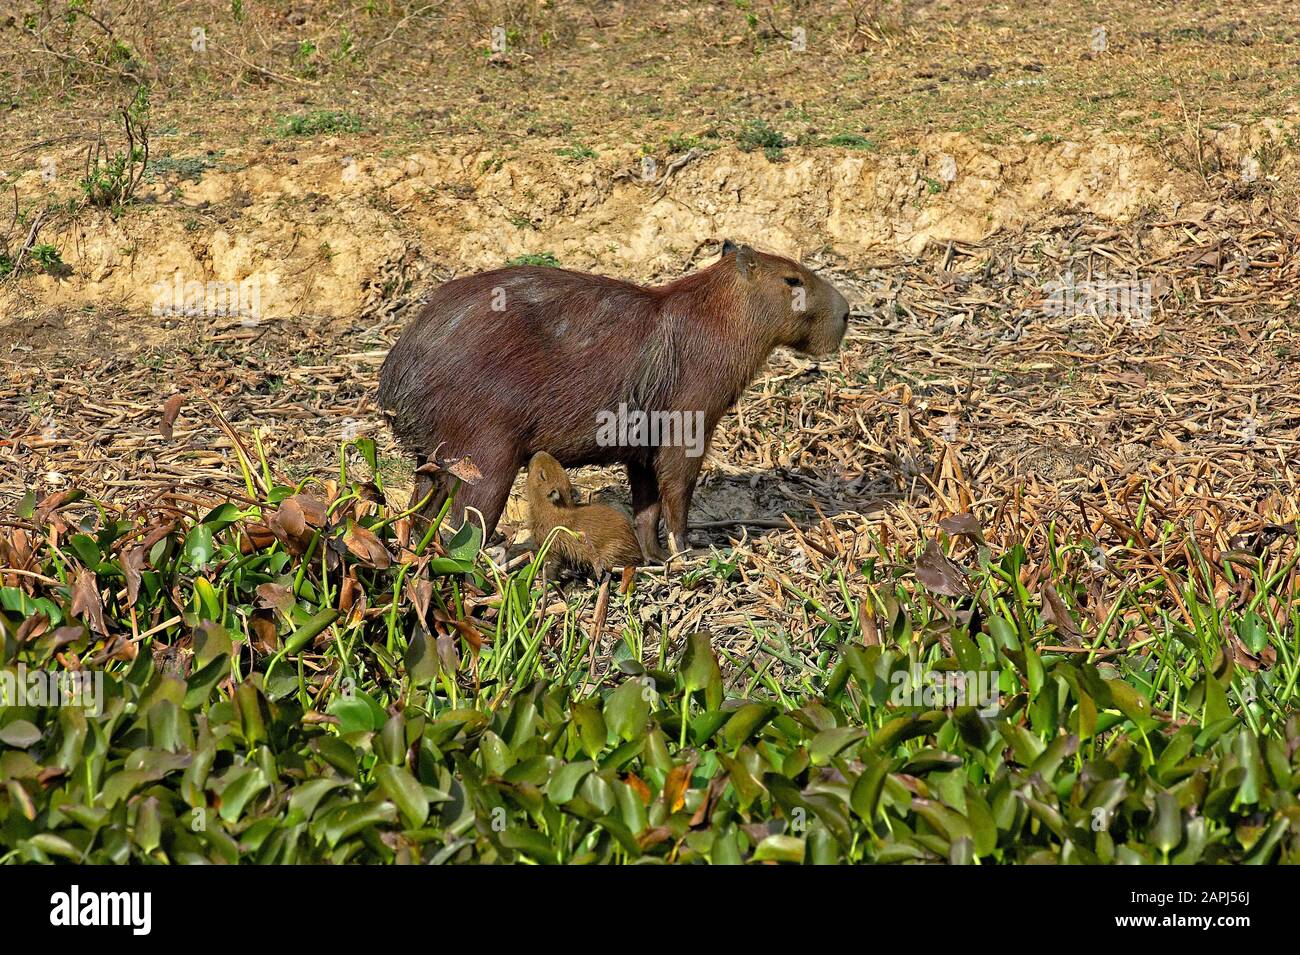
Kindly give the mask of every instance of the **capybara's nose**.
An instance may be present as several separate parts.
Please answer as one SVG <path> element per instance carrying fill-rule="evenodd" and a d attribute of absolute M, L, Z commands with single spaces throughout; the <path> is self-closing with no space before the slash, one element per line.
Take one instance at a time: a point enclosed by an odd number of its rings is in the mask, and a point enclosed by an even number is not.
<path fill-rule="evenodd" d="M 839 291 L 835 289 L 834 304 L 834 313 L 837 319 L 847 325 L 850 313 L 850 307 L 847 301 Z"/>

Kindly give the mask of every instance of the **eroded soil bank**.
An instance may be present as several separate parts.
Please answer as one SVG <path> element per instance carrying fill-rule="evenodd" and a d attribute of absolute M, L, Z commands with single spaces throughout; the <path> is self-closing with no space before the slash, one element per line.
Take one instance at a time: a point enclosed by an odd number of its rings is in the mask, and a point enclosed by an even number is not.
<path fill-rule="evenodd" d="M 245 318 L 344 317 L 387 309 L 439 277 L 498 266 L 521 256 L 542 256 L 561 265 L 647 281 L 675 277 L 714 253 L 716 239 L 727 236 L 847 271 L 915 257 L 932 245 L 980 243 L 1000 234 L 1028 232 L 1059 214 L 1077 214 L 1118 225 L 1147 217 L 1198 216 L 1222 200 L 1225 186 L 1242 203 L 1288 190 L 1296 172 L 1292 155 L 1276 148 L 1288 131 L 1277 123 L 1214 132 L 1213 147 L 1223 175 L 1215 191 L 1195 172 L 1173 168 L 1147 145 L 1102 134 L 1085 141 L 989 145 L 960 134 L 929 135 L 913 149 L 888 154 L 833 147 L 784 150 L 778 161 L 731 146 L 647 158 L 630 147 L 600 149 L 596 158 L 567 158 L 547 147 L 505 160 L 479 144 L 397 155 L 351 136 L 257 147 L 221 149 L 218 143 L 186 143 L 184 156 L 150 177 L 137 203 L 116 214 L 89 207 L 51 222 L 41 239 L 56 246 L 65 268 L 61 274 L 34 274 L 0 289 L 0 307 L 11 320 L 51 309 L 116 309 L 144 316 L 180 308 Z M 73 192 L 43 181 L 39 167 L 16 179 L 18 194 Z M 58 166 L 76 163 L 75 150 L 51 154 Z M 1256 156 L 1277 156 L 1262 168 Z M 221 284 L 233 290 L 227 306 Z"/>

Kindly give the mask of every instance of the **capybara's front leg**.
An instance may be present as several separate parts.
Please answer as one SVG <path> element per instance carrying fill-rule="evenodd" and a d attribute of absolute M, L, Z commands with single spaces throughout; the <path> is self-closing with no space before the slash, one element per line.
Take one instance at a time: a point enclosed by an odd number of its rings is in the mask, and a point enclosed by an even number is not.
<path fill-rule="evenodd" d="M 485 542 L 490 539 L 504 510 L 509 494 L 520 466 L 519 457 L 511 447 L 488 455 L 482 455 L 471 452 L 469 456 L 482 475 L 474 484 L 462 483 L 456 492 L 451 513 L 454 517 L 456 526 L 462 525 L 470 508 L 477 510 L 483 517 Z"/>
<path fill-rule="evenodd" d="M 423 457 L 418 457 L 414 489 L 410 502 L 411 507 L 419 506 L 416 517 L 428 523 L 432 523 L 440 512 L 448 495 L 447 485 L 442 475 L 425 470 L 427 459 Z"/>
<path fill-rule="evenodd" d="M 661 510 L 658 479 L 653 468 L 637 461 L 626 466 L 630 486 L 636 538 L 646 560 L 661 561 L 667 556 L 659 541 L 658 528 Z"/>
<path fill-rule="evenodd" d="M 663 448 L 656 459 L 655 465 L 664 520 L 668 532 L 670 549 L 675 553 L 684 551 L 687 547 L 687 519 L 692 497 L 702 462 L 702 456 L 687 456 L 682 448 Z"/>

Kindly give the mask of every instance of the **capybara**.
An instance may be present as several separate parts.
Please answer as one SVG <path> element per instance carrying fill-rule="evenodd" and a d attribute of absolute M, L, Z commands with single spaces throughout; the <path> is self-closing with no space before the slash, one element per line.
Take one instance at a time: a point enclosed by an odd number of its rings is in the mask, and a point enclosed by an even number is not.
<path fill-rule="evenodd" d="M 637 537 L 647 559 L 663 558 L 657 531 L 661 512 L 675 548 L 685 547 L 688 511 L 705 450 L 720 418 L 734 404 L 776 346 L 787 346 L 809 355 L 835 352 L 846 333 L 849 307 L 836 288 L 795 261 L 726 242 L 717 263 L 670 283 L 652 287 L 555 268 L 517 266 L 459 278 L 440 286 L 390 351 L 381 371 L 378 397 L 402 443 L 424 464 L 431 458 L 471 457 L 482 478 L 459 489 L 452 518 L 459 523 L 468 507 L 481 512 L 488 534 L 493 533 L 518 470 L 538 451 L 548 451 L 565 467 L 622 463 L 627 468 Z M 615 413 L 679 425 L 679 439 L 660 440 L 640 429 L 631 435 L 605 427 Z M 441 508 L 450 489 L 422 473 L 416 496 L 434 491 L 429 508 Z M 695 422 L 698 440 L 690 447 L 680 437 L 681 422 Z"/>
<path fill-rule="evenodd" d="M 535 546 L 540 548 L 555 527 L 566 528 L 574 534 L 561 531 L 553 538 L 548 554 L 558 563 L 577 570 L 589 571 L 598 579 L 615 566 L 636 567 L 642 562 L 642 553 L 630 520 L 616 509 L 598 504 L 579 505 L 565 470 L 553 456 L 544 451 L 533 456 L 528 465 L 527 491 L 530 525 Z"/>

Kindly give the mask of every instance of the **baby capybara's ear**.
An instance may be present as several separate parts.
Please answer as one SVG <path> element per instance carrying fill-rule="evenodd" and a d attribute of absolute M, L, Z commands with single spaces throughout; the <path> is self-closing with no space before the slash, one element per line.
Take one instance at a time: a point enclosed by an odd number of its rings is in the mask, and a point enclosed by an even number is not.
<path fill-rule="evenodd" d="M 730 239 L 728 238 L 723 240 L 721 254 L 723 256 L 731 254 L 737 251 L 737 245 Z"/>
<path fill-rule="evenodd" d="M 548 499 L 552 505 L 559 507 L 563 505 L 563 497 L 559 489 L 551 489 L 548 494 Z"/>

